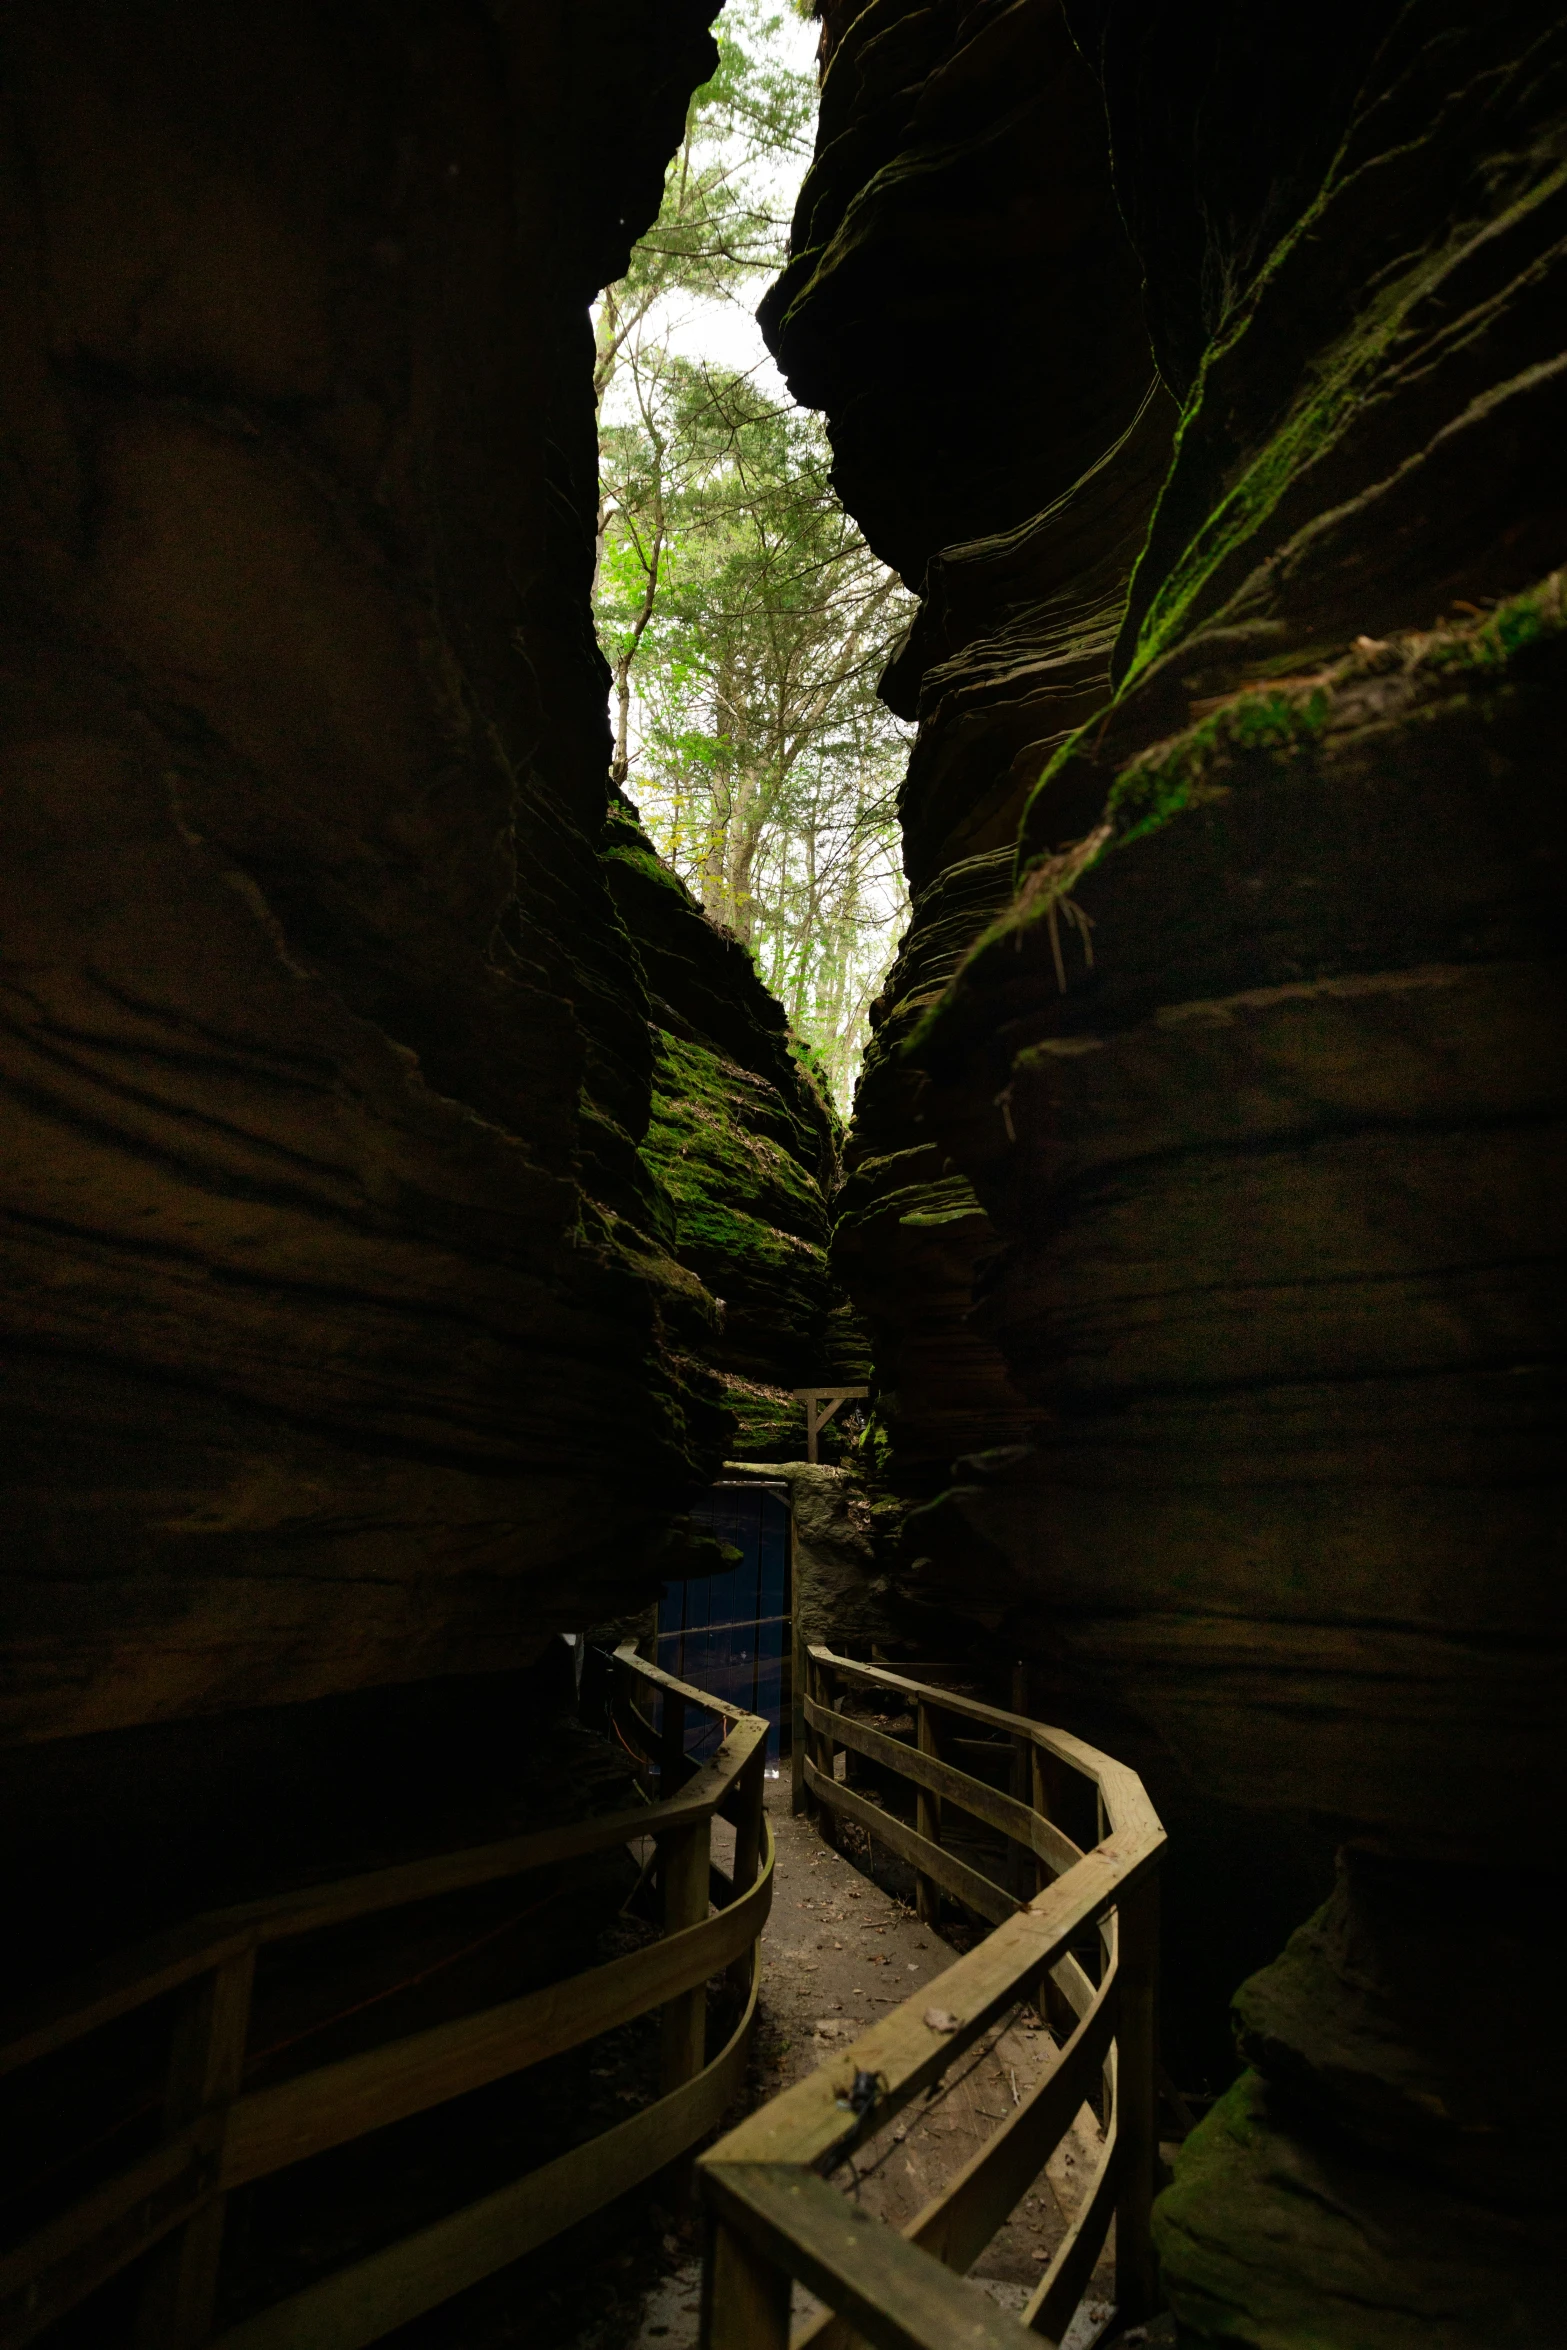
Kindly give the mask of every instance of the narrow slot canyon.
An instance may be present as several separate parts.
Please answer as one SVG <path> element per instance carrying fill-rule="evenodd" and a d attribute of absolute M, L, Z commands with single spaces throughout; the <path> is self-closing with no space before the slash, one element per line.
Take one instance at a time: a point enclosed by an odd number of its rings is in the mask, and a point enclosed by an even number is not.
<path fill-rule="evenodd" d="M 766 2350 L 1050 2341 L 1060 2350 L 1547 2350 L 1567 2343 L 1563 1780 L 1563 821 L 1567 18 L 1540 0 L 1378 0 L 1261 10 L 1222 0 L 167 0 L 15 0 L 0 23 L 4 592 L 0 604 L 0 1281 L 3 1523 L 0 2349 Z"/>

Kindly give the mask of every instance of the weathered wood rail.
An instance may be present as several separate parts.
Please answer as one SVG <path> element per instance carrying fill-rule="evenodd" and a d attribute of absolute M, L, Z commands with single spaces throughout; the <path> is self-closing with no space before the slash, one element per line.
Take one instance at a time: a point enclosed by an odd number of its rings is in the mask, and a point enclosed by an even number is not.
<path fill-rule="evenodd" d="M 106 1964 L 3 2032 L 0 2072 L 12 2072 L 171 1992 L 182 1999 L 165 2081 L 165 2132 L 156 2148 L 0 2257 L 0 2347 L 26 2344 L 131 2262 L 145 2261 L 137 2339 L 151 2350 L 182 2350 L 212 2341 L 226 2195 L 234 2188 L 557 2055 L 660 2008 L 660 2097 L 625 2121 L 484 2197 L 226 2330 L 221 2350 L 357 2350 L 528 2252 L 683 2155 L 718 2121 L 740 2084 L 755 2011 L 759 1937 L 771 1903 L 773 1851 L 762 1803 L 767 1725 L 642 1662 L 628 1645 L 613 1658 L 613 1719 L 641 1757 L 643 1800 L 636 1808 L 204 1915 Z M 242 2088 L 255 1963 L 262 1946 L 652 1836 L 662 1890 L 662 1938 L 648 1947 L 509 2001 L 248 2093 Z M 717 2055 L 705 2056 L 706 1983 L 727 1969 L 743 1999 L 741 2018 Z M 690 1707 L 706 1709 L 728 1725 L 719 1753 L 699 1767 L 686 1763 L 682 1730 Z M 734 1824 L 734 1861 L 728 1876 L 713 1867 L 710 1835 L 715 1814 Z M 639 1691 L 661 1697 L 657 1727 L 634 1703 Z"/>
<path fill-rule="evenodd" d="M 703 2311 L 703 2350 L 788 2350 L 792 2284 L 798 2278 L 829 2308 L 796 2350 L 847 2350 L 862 2339 L 888 2350 L 1016 2350 L 1025 2339 L 1061 2341 L 1115 2221 L 1116 2301 L 1123 2320 L 1150 2314 L 1157 2290 L 1149 2227 L 1156 2163 L 1157 1866 L 1165 1836 L 1137 1775 L 1079 1740 L 1014 1713 L 812 1646 L 806 1650 L 804 1785 L 827 1835 L 848 1818 L 915 1867 L 921 1913 L 933 1917 L 938 1887 L 996 1925 L 988 1938 L 847 2048 L 734 2130 L 698 2162 L 709 2228 Z M 875 2220 L 822 2175 L 939 2079 L 960 2054 L 1024 2000 L 1047 2006 L 1064 2046 L 1044 2080 L 901 2234 Z M 963 2277 L 1035 2179 L 1097 2085 L 1103 2088 L 1103 2152 L 1082 2204 L 1019 2322 Z M 942 1847 L 942 1808 L 950 1803 L 1005 1837 L 1040 1889 L 1011 1892 Z M 1016 1794 L 1003 1793 L 942 1757 L 953 1722 L 978 1724 L 1011 1753 Z M 896 1773 L 916 1791 L 913 1829 L 835 1776 L 840 1748 Z M 915 1714 L 914 1745 L 843 1713 L 837 1684 L 878 1690 Z M 1049 1815 L 1067 1773 L 1091 1787 L 1099 1839 L 1085 1851 Z M 1096 1982 L 1071 1947 L 1097 1926 L 1100 1955 Z"/>

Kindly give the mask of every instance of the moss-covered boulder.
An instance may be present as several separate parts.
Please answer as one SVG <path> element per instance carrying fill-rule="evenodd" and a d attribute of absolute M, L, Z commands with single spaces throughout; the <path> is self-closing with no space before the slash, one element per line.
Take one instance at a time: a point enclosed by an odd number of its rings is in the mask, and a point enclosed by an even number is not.
<path fill-rule="evenodd" d="M 1562 2339 L 1564 2301 L 1558 2210 L 1499 2212 L 1494 2201 L 1402 2169 L 1326 2122 L 1253 2070 L 1243 2073 L 1178 2152 L 1175 2183 L 1155 2207 L 1155 2236 L 1184 2345 L 1222 2345 L 1224 2350 L 1536 2350 Z"/>

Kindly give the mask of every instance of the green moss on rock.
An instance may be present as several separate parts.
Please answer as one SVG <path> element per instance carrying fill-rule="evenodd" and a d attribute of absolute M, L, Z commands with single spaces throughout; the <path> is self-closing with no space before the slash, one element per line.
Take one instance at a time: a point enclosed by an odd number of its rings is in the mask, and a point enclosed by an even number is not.
<path fill-rule="evenodd" d="M 641 830 L 628 800 L 613 803 L 604 848 L 605 872 L 646 974 L 653 1017 L 653 1097 L 639 1156 L 654 1203 L 644 1219 L 708 1304 L 706 1324 L 693 1343 L 730 1386 L 738 1457 L 758 1457 L 803 1435 L 803 1418 L 786 1391 L 831 1371 L 829 1317 L 838 1302 L 827 1268 L 827 1197 L 836 1174 L 838 1127 L 821 1085 L 741 943 L 713 924 Z"/>
<path fill-rule="evenodd" d="M 1399 2168 L 1344 2134 L 1316 2124 L 1300 2106 L 1250 2071 L 1243 2073 L 1176 2154 L 1174 2183 L 1155 2203 L 1154 2234 L 1182 2343 L 1222 2350 L 1533 2350 L 1560 2335 L 1560 2276 L 1555 2213 L 1521 2214 L 1499 2242 L 1494 2213 Z"/>
<path fill-rule="evenodd" d="M 804 1460 L 806 1452 L 806 1428 L 803 1404 L 788 1390 L 730 1376 L 723 1383 L 723 1401 L 735 1419 L 730 1455 L 736 1461 L 756 1462 Z"/>
<path fill-rule="evenodd" d="M 1302 756 L 1320 738 L 1327 721 L 1328 698 L 1320 684 L 1314 681 L 1302 687 L 1271 686 L 1235 696 L 1169 744 L 1161 745 L 1123 770 L 1112 785 L 1105 809 L 1113 846 L 1126 845 L 1183 812 L 1225 795 L 1229 773 L 1246 760 L 1277 766 Z"/>
<path fill-rule="evenodd" d="M 1068 932 L 1079 925 L 1086 962 L 1092 940 L 1072 897 L 1078 884 L 1100 861 L 1236 791 L 1276 781 L 1282 771 L 1323 763 L 1358 736 L 1424 726 L 1463 705 L 1482 718 L 1560 663 L 1567 621 L 1562 572 L 1557 571 L 1484 613 L 1378 640 L 1361 638 L 1351 651 L 1301 677 L 1267 679 L 1198 705 L 1191 724 L 1124 759 L 1109 777 L 1102 821 L 1084 840 L 1025 864 L 1016 893 L 975 941 L 944 992 L 929 1006 L 902 1047 L 906 1059 L 921 1067 L 957 1048 L 964 1007 L 979 989 L 1005 989 L 1026 975 L 1030 958 L 1050 957 L 1064 978 Z M 1084 750 L 1086 729 L 1047 766 L 1038 791 Z"/>

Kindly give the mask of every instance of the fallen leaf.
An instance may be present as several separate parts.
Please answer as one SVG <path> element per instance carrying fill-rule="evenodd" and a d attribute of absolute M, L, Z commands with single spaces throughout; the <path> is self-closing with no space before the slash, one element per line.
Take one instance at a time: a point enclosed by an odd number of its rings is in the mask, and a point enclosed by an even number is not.
<path fill-rule="evenodd" d="M 931 2006 L 924 2011 L 923 2020 L 927 2028 L 940 2033 L 953 2033 L 959 2028 L 960 2018 L 949 2009 Z"/>

